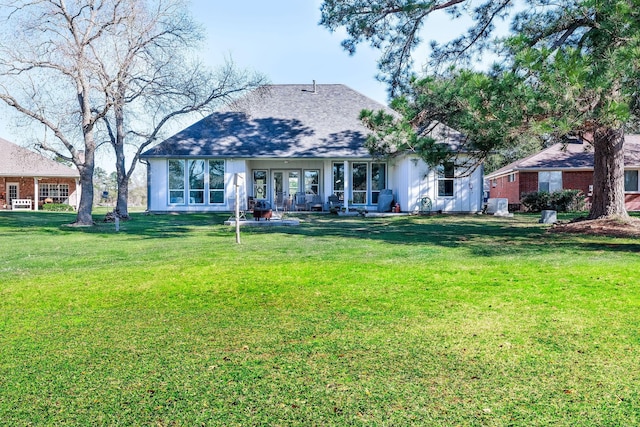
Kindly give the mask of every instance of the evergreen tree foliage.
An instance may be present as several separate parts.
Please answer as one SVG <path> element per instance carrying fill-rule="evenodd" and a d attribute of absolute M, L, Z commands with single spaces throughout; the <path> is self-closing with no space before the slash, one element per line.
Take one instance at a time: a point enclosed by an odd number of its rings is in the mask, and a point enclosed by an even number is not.
<path fill-rule="evenodd" d="M 384 123 L 382 117 L 367 113 L 362 117 L 378 132 L 371 142 L 372 150 L 385 151 L 404 135 L 409 135 L 403 143 L 417 150 L 426 149 L 422 157 L 433 163 L 453 154 L 435 150 L 435 143 L 423 137 L 425 129 L 438 120 L 465 134 L 468 139 L 464 148 L 473 150 L 482 160 L 496 150 L 513 150 L 535 137 L 548 141 L 578 136 L 592 143 L 594 150 L 594 192 L 590 217 L 625 216 L 623 177 L 624 129 L 637 121 L 638 111 L 637 89 L 640 78 L 640 2 L 636 0 L 573 0 L 562 2 L 546 0 L 515 1 L 511 0 L 489 1 L 459 0 L 442 1 L 392 0 L 326 0 L 322 7 L 322 24 L 332 30 L 343 26 L 349 35 L 342 45 L 352 53 L 358 43 L 366 42 L 382 50 L 379 67 L 393 97 L 400 95 L 391 105 L 404 115 L 399 124 Z M 424 33 L 428 34 L 428 20 L 443 10 L 456 18 L 469 17 L 472 23 L 465 33 L 446 45 L 433 44 L 429 75 L 418 78 L 411 72 L 412 56 Z M 467 65 L 489 50 L 500 56 L 500 63 L 487 72 L 474 71 Z M 509 19 L 512 34 L 501 39 L 493 38 L 492 33 L 499 19 Z M 400 145 L 391 150 L 408 148 Z"/>

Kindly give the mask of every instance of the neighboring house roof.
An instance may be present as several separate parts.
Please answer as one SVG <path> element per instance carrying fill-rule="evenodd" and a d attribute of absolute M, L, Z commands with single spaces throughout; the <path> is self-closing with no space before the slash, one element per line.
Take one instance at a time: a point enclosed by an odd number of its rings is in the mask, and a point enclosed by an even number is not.
<path fill-rule="evenodd" d="M 593 149 L 592 145 L 586 142 L 578 141 L 573 141 L 566 144 L 559 143 L 522 159 L 516 161 L 487 175 L 487 179 L 495 178 L 512 172 L 521 171 L 562 170 L 593 170 Z M 626 167 L 640 167 L 640 135 L 625 135 L 624 158 Z"/>
<path fill-rule="evenodd" d="M 52 177 L 79 178 L 79 172 L 75 169 L 47 158 L 40 154 L 15 144 L 4 139 L 0 138 L 0 176 L 21 177 Z"/>
<path fill-rule="evenodd" d="M 269 85 L 235 102 L 229 107 L 212 114 L 143 153 L 142 158 L 165 157 L 211 157 L 268 158 L 287 157 L 310 158 L 363 158 L 371 156 L 363 144 L 370 132 L 359 120 L 361 109 L 384 110 L 391 114 L 397 114 L 387 107 L 343 85 L 337 84 L 305 85 Z"/>

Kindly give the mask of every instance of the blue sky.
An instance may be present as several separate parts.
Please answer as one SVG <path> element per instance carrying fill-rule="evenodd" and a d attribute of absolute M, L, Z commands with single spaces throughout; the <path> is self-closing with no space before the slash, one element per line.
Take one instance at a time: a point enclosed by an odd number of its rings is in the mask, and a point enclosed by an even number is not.
<path fill-rule="evenodd" d="M 237 66 L 261 72 L 274 84 L 312 84 L 313 79 L 319 84 L 342 83 L 381 103 L 387 104 L 386 86 L 376 80 L 377 68 L 376 61 L 381 53 L 364 44 L 359 46 L 355 55 L 351 56 L 339 45 L 345 37 L 345 32 L 330 33 L 326 28 L 319 26 L 321 0 L 191 0 L 191 11 L 195 20 L 204 26 L 207 37 L 199 56 L 211 67 L 223 64 L 226 58 L 231 57 Z M 425 26 L 426 30 L 425 39 L 429 40 L 435 37 L 443 41 L 458 34 L 465 26 L 458 21 L 454 26 L 446 15 L 440 14 L 429 18 Z M 7 123 L 5 119 L 0 121 L 0 136 L 24 145 L 24 135 Z M 99 166 L 112 171 L 111 153 L 102 152 L 98 157 Z M 414 56 L 419 65 L 420 57 L 425 58 L 428 53 L 424 50 Z M 1 106 L 0 113 L 5 112 L 7 107 Z"/>
<path fill-rule="evenodd" d="M 272 83 L 281 84 L 311 83 L 315 79 L 318 84 L 342 83 L 382 103 L 387 103 L 386 87 L 375 79 L 377 71 L 376 62 L 378 53 L 363 44 L 354 56 L 350 56 L 339 45 L 345 34 L 330 33 L 326 28 L 319 26 L 321 0 L 254 0 L 232 1 L 192 0 L 192 12 L 196 20 L 205 26 L 208 36 L 203 57 L 209 65 L 221 64 L 226 56 L 231 56 L 238 66 L 251 68 L 266 74 Z"/>

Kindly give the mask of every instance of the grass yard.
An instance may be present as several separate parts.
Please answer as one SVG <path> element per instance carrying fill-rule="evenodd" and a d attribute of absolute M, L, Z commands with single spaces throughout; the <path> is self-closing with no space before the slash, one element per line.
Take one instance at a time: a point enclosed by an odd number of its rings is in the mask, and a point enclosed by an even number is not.
<path fill-rule="evenodd" d="M 266 426 L 369 426 L 627 426 L 640 425 L 640 240 L 548 234 L 534 216 L 521 215 L 511 219 L 475 216 L 372 218 L 308 216 L 299 227 L 242 229 L 242 245 L 235 245 L 234 228 L 221 225 L 226 216 L 201 214 L 148 216 L 135 212 L 116 234 L 113 224 L 101 224 L 91 229 L 65 227 L 75 216 L 67 214 L 2 212 L 0 222 L 0 425 L 21 426 L 33 425 Z"/>

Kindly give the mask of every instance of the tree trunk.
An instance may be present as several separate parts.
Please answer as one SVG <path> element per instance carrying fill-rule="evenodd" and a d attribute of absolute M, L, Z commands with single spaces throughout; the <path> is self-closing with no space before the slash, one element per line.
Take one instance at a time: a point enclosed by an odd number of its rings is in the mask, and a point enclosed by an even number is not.
<path fill-rule="evenodd" d="M 117 201 L 115 211 L 120 219 L 129 220 L 128 209 L 128 180 L 126 174 L 121 178 L 121 172 L 117 170 L 118 180 Z"/>
<path fill-rule="evenodd" d="M 115 212 L 119 218 L 129 220 L 128 209 L 128 191 L 129 175 L 126 169 L 124 148 L 125 136 L 124 113 L 126 85 L 118 84 L 117 101 L 114 106 L 114 111 L 116 127 L 115 142 L 112 138 L 112 143 L 116 156 L 117 190 L 118 194 Z"/>
<path fill-rule="evenodd" d="M 91 156 L 90 160 L 86 158 L 84 164 L 79 168 L 81 189 L 81 195 L 76 220 L 73 224 L 80 226 L 91 226 L 94 224 L 92 216 L 93 199 L 94 195 L 93 182 L 94 164 L 93 153 L 85 154 L 87 157 Z"/>
<path fill-rule="evenodd" d="M 628 217 L 625 205 L 624 190 L 624 129 L 614 129 L 606 127 L 596 129 L 593 136 L 594 156 L 593 191 L 592 204 L 588 219 L 596 219 L 610 217 Z"/>

